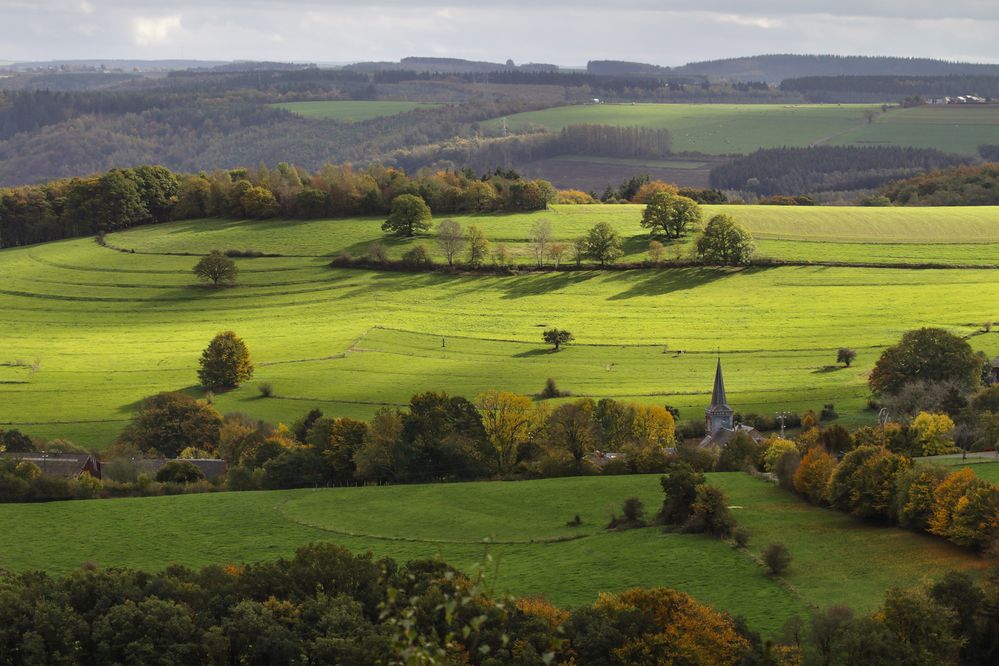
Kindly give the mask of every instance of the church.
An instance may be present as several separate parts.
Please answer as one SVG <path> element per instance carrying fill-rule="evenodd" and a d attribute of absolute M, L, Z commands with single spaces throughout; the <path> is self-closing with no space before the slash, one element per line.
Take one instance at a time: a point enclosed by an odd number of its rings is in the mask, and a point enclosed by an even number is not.
<path fill-rule="evenodd" d="M 719 356 L 717 364 L 710 406 L 705 409 L 705 436 L 699 444 L 700 448 L 709 448 L 720 449 L 740 432 L 745 433 L 758 442 L 763 441 L 763 435 L 753 427 L 734 423 L 734 412 L 727 403 L 721 360 Z"/>

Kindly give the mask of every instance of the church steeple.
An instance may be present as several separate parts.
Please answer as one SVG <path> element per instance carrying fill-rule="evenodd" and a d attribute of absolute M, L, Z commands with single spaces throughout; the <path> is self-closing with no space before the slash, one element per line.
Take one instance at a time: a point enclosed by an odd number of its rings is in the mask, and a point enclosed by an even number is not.
<path fill-rule="evenodd" d="M 716 368 L 711 404 L 705 411 L 705 427 L 708 435 L 712 435 L 722 429 L 734 430 L 734 413 L 727 403 L 721 362 L 719 356 Z"/>
<path fill-rule="evenodd" d="M 725 391 L 722 368 L 721 362 L 719 356 L 717 363 L 712 396 L 712 402 L 709 408 L 720 408 L 718 407 L 728 408 Z"/>

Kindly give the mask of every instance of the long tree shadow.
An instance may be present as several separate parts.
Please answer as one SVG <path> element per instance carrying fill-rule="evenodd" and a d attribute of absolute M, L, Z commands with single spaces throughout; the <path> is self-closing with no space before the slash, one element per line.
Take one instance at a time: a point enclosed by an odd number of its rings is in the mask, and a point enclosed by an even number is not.
<path fill-rule="evenodd" d="M 499 284 L 504 299 L 514 299 L 541 295 L 560 290 L 572 285 L 581 283 L 594 278 L 602 272 L 599 271 L 562 271 L 541 273 L 505 278 Z"/>
<path fill-rule="evenodd" d="M 766 269 L 762 268 L 697 267 L 689 268 L 665 268 L 656 270 L 628 271 L 615 276 L 610 280 L 632 280 L 631 286 L 619 293 L 609 297 L 608 300 L 624 300 L 636 297 L 649 296 L 659 296 L 698 288 L 717 281 L 739 275 L 749 275 Z"/>

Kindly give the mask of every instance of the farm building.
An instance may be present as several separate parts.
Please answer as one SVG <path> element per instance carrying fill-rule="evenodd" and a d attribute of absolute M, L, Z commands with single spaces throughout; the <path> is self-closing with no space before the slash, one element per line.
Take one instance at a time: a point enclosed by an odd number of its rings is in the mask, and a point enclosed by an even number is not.
<path fill-rule="evenodd" d="M 40 469 L 43 476 L 67 478 L 77 478 L 87 473 L 98 480 L 102 478 L 101 462 L 92 455 L 84 454 L 49 453 L 45 452 L 2 452 L 0 456 L 6 459 L 13 459 L 34 464 Z"/>
<path fill-rule="evenodd" d="M 999 383 L 999 357 L 997 357 L 991 361 L 990 368 L 990 382 L 993 384 Z"/>
<path fill-rule="evenodd" d="M 739 433 L 745 433 L 758 442 L 765 438 L 754 427 L 734 423 L 734 411 L 728 406 L 720 357 L 717 364 L 712 395 L 712 401 L 709 407 L 705 409 L 705 429 L 706 435 L 699 446 L 703 448 L 721 448 Z"/>

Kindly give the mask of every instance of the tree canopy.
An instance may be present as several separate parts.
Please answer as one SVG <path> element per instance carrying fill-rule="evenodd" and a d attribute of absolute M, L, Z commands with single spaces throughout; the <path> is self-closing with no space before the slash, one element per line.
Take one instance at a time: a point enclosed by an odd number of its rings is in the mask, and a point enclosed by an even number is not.
<path fill-rule="evenodd" d="M 409 194 L 402 194 L 392 199 L 391 210 L 387 220 L 382 224 L 382 230 L 400 237 L 411 237 L 430 229 L 432 217 L 430 208 L 420 196 Z"/>
<path fill-rule="evenodd" d="M 238 268 L 233 260 L 217 250 L 213 250 L 207 255 L 201 258 L 192 270 L 199 279 L 210 281 L 216 286 L 222 283 L 233 283 L 238 275 Z"/>
<path fill-rule="evenodd" d="M 696 249 L 698 256 L 707 263 L 721 265 L 740 265 L 749 263 L 755 250 L 755 244 L 749 231 L 737 223 L 731 216 L 724 214 L 719 214 L 712 217 L 697 240 Z"/>
<path fill-rule="evenodd" d="M 217 389 L 235 388 L 253 376 L 254 367 L 248 348 L 243 340 L 232 331 L 226 331 L 216 335 L 202 354 L 198 376 L 202 386 L 206 388 Z"/>
<path fill-rule="evenodd" d="M 905 333 L 899 343 L 886 349 L 878 360 L 869 378 L 869 387 L 877 394 L 897 394 L 910 382 L 952 382 L 959 387 L 970 389 L 980 385 L 983 362 L 975 353 L 967 341 L 942 329 L 927 327 Z"/>
<path fill-rule="evenodd" d="M 678 239 L 693 229 L 701 222 L 701 208 L 693 199 L 666 191 L 658 191 L 652 195 L 643 212 L 641 226 L 650 230 L 652 236 L 660 235 L 670 239 Z"/>

